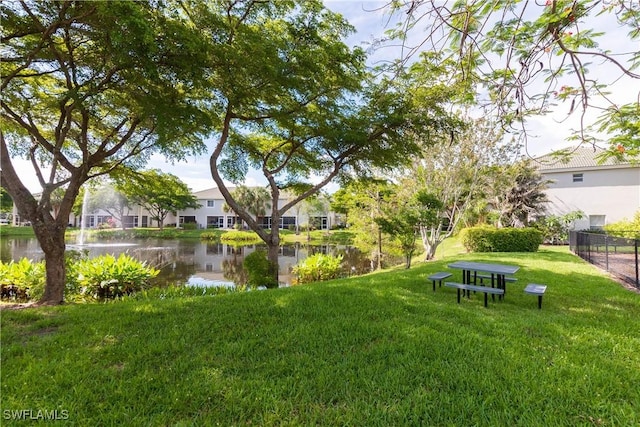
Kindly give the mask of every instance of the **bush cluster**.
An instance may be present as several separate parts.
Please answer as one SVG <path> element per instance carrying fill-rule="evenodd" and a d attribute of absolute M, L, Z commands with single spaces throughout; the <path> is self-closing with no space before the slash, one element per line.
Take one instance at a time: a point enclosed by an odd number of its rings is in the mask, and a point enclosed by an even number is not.
<path fill-rule="evenodd" d="M 258 235 L 254 232 L 244 231 L 227 231 L 219 237 L 222 242 L 240 242 L 247 243 L 262 242 Z"/>
<path fill-rule="evenodd" d="M 474 252 L 536 252 L 543 241 L 543 233 L 537 229 L 531 228 L 498 228 L 487 226 L 481 226 L 463 229 L 461 233 L 461 239 L 463 244 L 467 251 Z"/>
<path fill-rule="evenodd" d="M 267 258 L 266 252 L 261 250 L 256 250 L 245 257 L 243 261 L 243 266 L 247 274 L 247 285 L 251 287 L 256 287 L 263 286 L 267 288 L 278 288 L 278 283 L 274 276 L 272 267 L 270 262 Z"/>
<path fill-rule="evenodd" d="M 25 257 L 19 261 L 6 263 L 0 262 L 0 298 L 5 300 L 26 301 L 30 299 L 34 299 L 33 295 L 41 294 L 44 287 L 45 275 L 45 267 L 44 262 L 33 263 Z"/>
<path fill-rule="evenodd" d="M 634 239 L 640 239 L 640 211 L 635 213 L 633 220 L 629 220 L 626 218 L 618 222 L 609 224 L 604 226 L 604 230 L 609 234 L 613 236 Z"/>
<path fill-rule="evenodd" d="M 219 234 L 214 232 L 210 232 L 208 231 L 200 234 L 199 238 L 202 240 L 209 241 L 217 241 L 219 238 Z"/>
<path fill-rule="evenodd" d="M 70 251 L 67 257 L 67 282 L 65 286 L 65 299 L 72 301 L 89 300 L 121 297 L 146 288 L 150 285 L 150 280 L 160 272 L 133 258 L 126 254 L 122 254 L 117 258 L 109 254 L 90 259 L 84 257 L 78 252 Z M 35 262 L 24 258 L 17 262 L 4 263 L 0 262 L 0 284 L 3 299 L 26 300 L 38 300 L 43 294 L 45 282 L 45 266 L 44 261 Z"/>
<path fill-rule="evenodd" d="M 341 266 L 342 256 L 327 255 L 320 253 L 309 256 L 293 268 L 293 272 L 297 277 L 297 283 L 301 284 L 306 283 L 328 280 L 340 277 L 342 269 Z"/>

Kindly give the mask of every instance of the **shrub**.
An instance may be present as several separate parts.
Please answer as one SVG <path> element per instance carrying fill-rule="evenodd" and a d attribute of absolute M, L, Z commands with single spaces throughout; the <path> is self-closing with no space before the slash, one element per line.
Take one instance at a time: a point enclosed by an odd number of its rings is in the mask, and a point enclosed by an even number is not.
<path fill-rule="evenodd" d="M 194 230 L 198 229 L 198 224 L 195 222 L 185 222 L 187 223 L 183 223 L 181 227 L 185 230 Z"/>
<path fill-rule="evenodd" d="M 308 257 L 293 268 L 293 272 L 297 277 L 297 283 L 306 283 L 333 279 L 340 277 L 341 269 L 342 256 L 325 255 L 325 254 L 318 253 Z"/>
<path fill-rule="evenodd" d="M 272 266 L 267 257 L 266 251 L 258 250 L 247 255 L 243 261 L 243 266 L 247 274 L 247 285 L 253 287 L 264 286 L 268 288 L 277 288 L 278 284 L 272 272 L 273 272 Z"/>
<path fill-rule="evenodd" d="M 503 228 L 499 229 L 488 226 L 480 226 L 464 229 L 461 233 L 461 240 L 467 251 L 474 252 L 536 252 L 543 240 L 543 235 L 541 231 L 533 228 Z"/>
<path fill-rule="evenodd" d="M 7 264 L 0 262 L 0 298 L 21 301 L 39 299 L 42 295 L 44 290 L 45 276 L 45 267 L 44 262 L 33 263 L 30 259 L 24 258 L 17 262 L 12 261 Z"/>
<path fill-rule="evenodd" d="M 204 232 L 199 235 L 201 240 L 211 241 L 215 241 L 218 240 L 218 236 L 220 235 L 214 232 Z"/>
<path fill-rule="evenodd" d="M 160 272 L 138 261 L 126 254 L 121 254 L 117 259 L 112 255 L 108 254 L 89 260 L 84 260 L 77 266 L 78 278 L 81 294 L 100 299 L 117 297 L 130 294 L 148 287 L 150 279 L 156 276 Z"/>
<path fill-rule="evenodd" d="M 65 260 L 67 268 L 67 282 L 65 286 L 65 299 L 69 301 L 83 301 L 96 298 L 112 298 L 130 294 L 146 288 L 149 284 L 149 280 L 157 275 L 159 271 L 147 266 L 125 254 L 121 254 L 117 259 L 112 255 L 104 255 L 91 259 L 87 258 L 86 252 L 68 251 Z M 39 300 L 43 294 L 45 283 L 45 261 L 35 262 L 24 258 L 17 262 L 12 261 L 7 264 L 0 262 L 0 286 L 2 299 L 25 300 Z"/>
<path fill-rule="evenodd" d="M 634 217 L 631 221 L 626 218 L 618 222 L 609 224 L 604 226 L 604 230 L 609 234 L 614 236 L 627 238 L 636 239 L 640 238 L 640 211 L 635 213 Z"/>
<path fill-rule="evenodd" d="M 221 235 L 220 240 L 223 242 L 235 242 L 254 243 L 261 242 L 261 240 L 256 233 L 247 231 L 229 231 Z"/>
<path fill-rule="evenodd" d="M 585 214 L 579 210 L 562 215 L 548 215 L 538 218 L 539 219 L 532 225 L 543 233 L 543 240 L 545 243 L 556 244 L 564 244 L 568 243 L 569 231 L 574 221 L 584 218 Z"/>

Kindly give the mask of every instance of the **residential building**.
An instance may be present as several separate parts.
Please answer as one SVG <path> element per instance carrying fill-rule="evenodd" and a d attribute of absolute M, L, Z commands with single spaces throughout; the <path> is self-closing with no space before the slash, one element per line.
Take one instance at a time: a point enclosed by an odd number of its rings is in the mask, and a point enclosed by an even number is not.
<path fill-rule="evenodd" d="M 225 200 L 219 188 L 215 187 L 193 193 L 201 207 L 195 209 L 186 209 L 177 213 L 177 222 L 180 226 L 185 223 L 196 223 L 199 228 L 223 228 L 227 229 L 236 228 L 241 221 L 234 212 L 227 209 Z M 291 229 L 299 225 L 305 225 L 309 222 L 309 218 L 301 208 L 301 203 L 288 211 L 281 217 L 278 225 L 279 229 Z M 312 223 L 319 229 L 329 229 L 333 223 L 333 217 L 328 211 L 311 217 Z M 272 209 L 267 209 L 265 215 L 255 219 L 265 228 L 272 228 L 271 215 Z M 283 207 L 291 198 L 284 192 L 278 202 L 278 208 Z"/>
<path fill-rule="evenodd" d="M 164 221 L 164 226 L 181 226 L 186 223 L 195 223 L 199 229 L 214 228 L 233 229 L 241 222 L 235 213 L 226 209 L 226 203 L 218 187 L 192 193 L 198 201 L 200 207 L 196 209 L 191 208 L 168 214 Z M 281 217 L 278 225 L 279 229 L 294 229 L 296 225 L 305 226 L 311 222 L 314 228 L 323 230 L 330 229 L 336 222 L 335 212 L 319 212 L 309 215 L 303 207 L 303 201 L 288 211 Z M 121 227 L 121 222 L 104 209 L 99 209 L 76 216 L 72 213 L 69 220 L 69 226 L 80 227 L 83 221 L 86 228 L 98 228 L 108 223 L 110 227 Z M 152 221 L 150 213 L 141 206 L 135 205 L 125 209 L 122 219 L 126 228 L 142 228 L 158 226 L 156 222 Z M 271 228 L 271 215 L 272 209 L 267 209 L 265 215 L 257 218 L 258 222 L 265 228 Z M 20 216 L 15 206 L 11 221 L 15 225 L 21 224 Z M 291 200 L 284 192 L 278 203 L 279 209 Z"/>
<path fill-rule="evenodd" d="M 640 208 L 640 164 L 613 158 L 601 159 L 604 150 L 591 147 L 581 147 L 565 150 L 571 155 L 565 156 L 557 156 L 550 154 L 537 158 L 538 169 L 543 177 L 551 181 L 547 193 L 549 201 L 548 210 L 549 214 L 561 215 L 575 211 L 583 211 L 585 218 L 574 223 L 574 229 L 580 230 L 589 229 L 601 229 L 604 225 L 625 219 L 631 219 Z"/>

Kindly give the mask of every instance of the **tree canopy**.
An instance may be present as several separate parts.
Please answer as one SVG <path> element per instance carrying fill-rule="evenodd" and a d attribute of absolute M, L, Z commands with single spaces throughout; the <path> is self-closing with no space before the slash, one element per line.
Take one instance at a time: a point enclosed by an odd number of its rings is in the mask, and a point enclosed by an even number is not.
<path fill-rule="evenodd" d="M 261 171 L 267 181 L 273 207 L 271 223 L 277 224 L 284 213 L 301 201 L 318 192 L 332 180 L 368 174 L 373 170 L 390 170 L 418 150 L 418 146 L 403 136 L 412 129 L 421 132 L 452 132 L 458 122 L 440 105 L 451 101 L 446 84 L 426 85 L 414 81 L 415 73 L 403 73 L 396 79 L 375 79 L 366 72 L 364 52 L 360 48 L 351 49 L 342 40 L 355 29 L 339 15 L 328 10 L 317 0 L 283 2 L 181 2 L 188 20 L 214 39 L 210 76 L 210 110 L 216 129 L 210 163 L 212 176 L 230 208 L 269 246 L 270 261 L 276 262 L 279 243 L 277 226 L 267 232 L 235 198 L 224 179 L 236 184 L 243 182 L 250 167 Z M 307 190 L 296 194 L 283 206 L 277 205 L 282 191 L 306 186 Z M 445 70 L 431 60 L 425 80 Z"/>
<path fill-rule="evenodd" d="M 134 173 L 127 173 L 117 176 L 115 188 L 131 202 L 143 207 L 148 211 L 152 220 L 156 220 L 160 229 L 164 227 L 164 221 L 168 214 L 191 208 L 195 209 L 201 207 L 191 192 L 188 186 L 176 176 L 156 169 Z"/>
<path fill-rule="evenodd" d="M 34 231 L 45 254 L 47 281 L 42 303 L 62 303 L 65 280 L 64 253 L 65 248 L 64 235 L 70 213 L 83 183 L 122 166 L 139 167 L 153 151 L 177 158 L 204 149 L 201 137 L 210 121 L 199 106 L 198 91 L 201 86 L 208 41 L 195 29 L 174 18 L 163 2 L 149 1 L 125 1 L 94 2 L 76 1 L 8 1 L 0 5 L 2 51 L 0 61 L 1 80 L 0 149 L 1 184 L 11 194 L 22 218 L 31 221 Z M 34 173 L 43 190 L 38 198 L 32 196 L 19 177 Z M 16 171 L 12 159 L 21 157 L 30 160 L 32 171 Z M 53 215 L 52 194 L 62 191 L 60 202 Z"/>
<path fill-rule="evenodd" d="M 640 142 L 636 130 L 640 121 L 640 93 L 638 89 L 640 50 L 637 46 L 640 38 L 640 8 L 635 0 L 538 0 L 534 1 L 518 0 L 462 0 L 447 2 L 432 0 L 395 0 L 388 3 L 389 10 L 402 13 L 405 18 L 392 33 L 404 43 L 408 57 L 419 50 L 439 52 L 457 61 L 461 76 L 471 85 L 477 85 L 480 104 L 502 121 L 505 129 L 517 132 L 526 137 L 529 133 L 526 123 L 530 116 L 544 114 L 559 106 L 569 115 L 578 115 L 580 124 L 574 136 L 580 142 L 609 144 L 610 154 L 639 154 Z M 615 98 L 609 88 L 619 81 L 629 82 L 622 89 L 627 98 Z M 586 117 L 592 109 L 600 114 L 600 120 L 596 123 Z M 405 56 L 401 62 L 410 60 Z"/>

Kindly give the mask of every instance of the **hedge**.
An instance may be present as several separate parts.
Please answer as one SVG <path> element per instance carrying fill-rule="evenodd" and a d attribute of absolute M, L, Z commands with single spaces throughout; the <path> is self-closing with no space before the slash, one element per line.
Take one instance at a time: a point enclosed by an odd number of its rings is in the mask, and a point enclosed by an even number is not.
<path fill-rule="evenodd" d="M 543 234 L 540 230 L 532 228 L 498 228 L 487 226 L 480 226 L 463 229 L 461 233 L 461 239 L 463 244 L 467 251 L 472 252 L 536 252 L 543 241 Z"/>

